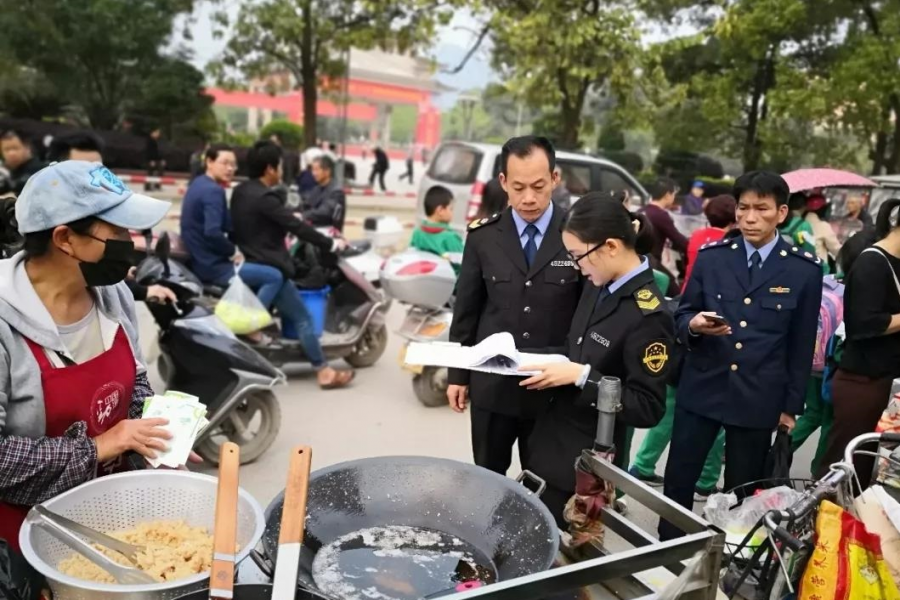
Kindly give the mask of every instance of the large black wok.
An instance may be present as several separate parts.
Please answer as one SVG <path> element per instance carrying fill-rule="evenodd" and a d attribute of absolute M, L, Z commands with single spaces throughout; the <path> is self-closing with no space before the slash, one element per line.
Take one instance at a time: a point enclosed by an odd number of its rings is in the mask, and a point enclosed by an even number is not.
<path fill-rule="evenodd" d="M 479 467 L 450 460 L 424 457 L 380 457 L 347 462 L 313 472 L 310 478 L 305 539 L 301 553 L 299 579 L 302 585 L 315 589 L 311 571 L 316 551 L 342 536 L 365 528 L 398 525 L 427 528 L 452 535 L 472 545 L 492 560 L 497 570 L 498 580 L 507 580 L 548 569 L 558 553 L 559 534 L 552 514 L 535 495 L 518 482 Z M 272 562 L 276 560 L 283 499 L 283 493 L 270 503 L 266 510 L 266 529 L 262 539 L 265 556 Z"/>

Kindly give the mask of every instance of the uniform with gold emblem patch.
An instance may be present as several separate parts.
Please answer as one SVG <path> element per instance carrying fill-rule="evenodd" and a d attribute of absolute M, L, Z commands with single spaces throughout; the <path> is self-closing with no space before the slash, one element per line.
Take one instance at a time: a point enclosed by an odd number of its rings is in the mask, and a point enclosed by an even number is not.
<path fill-rule="evenodd" d="M 797 416 L 803 412 L 807 382 L 811 371 L 822 291 L 822 263 L 816 256 L 776 235 L 774 240 L 758 248 L 737 237 L 708 245 L 701 251 L 675 316 L 678 339 L 687 350 L 677 392 L 672 438 L 664 485 L 665 495 L 688 508 L 693 507 L 695 487 L 710 448 L 722 428 L 726 433 L 725 489 L 731 489 L 764 477 L 765 458 L 781 413 Z M 725 318 L 732 334 L 721 336 L 695 335 L 689 331 L 689 322 L 700 312 L 713 312 Z M 667 524 L 660 528 L 661 537 L 670 538 L 678 533 Z"/>
<path fill-rule="evenodd" d="M 553 398 L 544 415 L 538 418 L 529 445 L 529 468 L 549 484 L 542 498 L 559 521 L 563 505 L 574 491 L 573 464 L 582 451 L 592 446 L 597 424 L 597 383 L 604 376 L 615 376 L 622 380 L 622 410 L 618 416 L 614 435 L 617 448 L 625 448 L 627 427 L 649 428 L 657 424 L 665 411 L 666 384 L 673 362 L 674 325 L 663 296 L 654 281 L 653 273 L 645 261 L 645 268 L 609 293 L 592 285 L 587 285 L 577 308 L 569 334 L 567 350 L 563 351 L 574 362 L 590 366 L 590 373 L 583 388 L 570 387 L 553 389 Z M 620 454 L 614 460 L 619 467 L 624 466 L 629 458 Z"/>

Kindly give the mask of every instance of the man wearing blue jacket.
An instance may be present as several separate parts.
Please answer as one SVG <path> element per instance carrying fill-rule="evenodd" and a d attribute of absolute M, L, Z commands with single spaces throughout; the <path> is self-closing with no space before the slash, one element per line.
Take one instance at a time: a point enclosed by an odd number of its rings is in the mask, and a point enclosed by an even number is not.
<path fill-rule="evenodd" d="M 205 154 L 205 173 L 197 177 L 191 182 L 183 201 L 180 224 L 182 240 L 190 254 L 194 273 L 205 283 L 225 286 L 234 275 L 234 260 L 237 253 L 235 245 L 228 237 L 232 229 L 224 188 L 230 185 L 237 168 L 237 161 L 234 151 L 226 145 L 217 144 L 209 147 Z"/>
<path fill-rule="evenodd" d="M 776 227 L 788 217 L 789 187 L 776 173 L 758 171 L 744 174 L 735 182 L 734 195 L 737 199 L 736 219 L 741 235 L 708 244 L 702 248 L 675 317 L 677 338 L 687 351 L 676 399 L 672 439 L 664 486 L 665 495 L 690 510 L 693 505 L 694 491 L 707 455 L 721 427 L 726 434 L 725 490 L 764 478 L 765 462 L 774 430 L 781 424 L 792 430 L 796 416 L 803 412 L 805 392 L 812 365 L 822 291 L 822 270 L 818 257 L 783 240 Z M 682 533 L 667 521 L 660 521 L 660 540 L 672 539 Z"/>

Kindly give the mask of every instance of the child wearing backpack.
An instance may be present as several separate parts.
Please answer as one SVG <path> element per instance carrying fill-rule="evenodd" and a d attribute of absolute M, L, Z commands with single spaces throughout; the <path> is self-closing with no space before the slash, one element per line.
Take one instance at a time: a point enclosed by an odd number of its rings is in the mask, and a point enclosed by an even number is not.
<path fill-rule="evenodd" d="M 811 375 L 808 381 L 805 402 L 805 411 L 797 420 L 796 426 L 792 432 L 792 448 L 795 453 L 817 429 L 821 428 L 820 436 L 811 466 L 811 472 L 816 472 L 820 460 L 826 448 L 826 442 L 832 423 L 833 414 L 831 405 L 823 402 L 822 392 L 823 378 L 827 363 L 827 352 L 837 330 L 843 328 L 843 300 L 844 286 L 833 276 L 823 277 L 823 289 Z"/>

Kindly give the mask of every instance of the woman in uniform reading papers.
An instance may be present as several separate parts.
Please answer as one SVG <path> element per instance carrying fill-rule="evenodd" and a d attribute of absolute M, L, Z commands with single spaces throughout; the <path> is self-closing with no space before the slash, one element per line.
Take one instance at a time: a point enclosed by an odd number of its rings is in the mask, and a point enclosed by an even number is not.
<path fill-rule="evenodd" d="M 622 382 L 622 410 L 618 415 L 615 431 L 616 448 L 625 449 L 627 426 L 646 428 L 654 426 L 664 414 L 667 376 L 671 365 L 674 340 L 674 325 L 645 254 L 651 242 L 650 226 L 643 216 L 630 213 L 621 203 L 608 201 L 600 194 L 590 193 L 575 204 L 564 222 L 562 237 L 571 262 L 594 284 L 586 287 L 578 305 L 568 337 L 566 353 L 572 362 L 523 366 L 521 370 L 541 372 L 522 381 L 520 385 L 532 390 L 558 388 L 544 415 L 539 417 L 530 440 L 529 468 L 546 481 L 548 487 L 542 498 L 562 526 L 563 509 L 575 490 L 574 465 L 582 450 L 592 448 L 597 426 L 597 384 L 603 376 L 618 377 Z M 614 458 L 618 466 L 626 465 L 628 457 L 623 452 Z"/>

